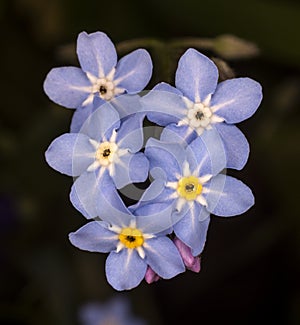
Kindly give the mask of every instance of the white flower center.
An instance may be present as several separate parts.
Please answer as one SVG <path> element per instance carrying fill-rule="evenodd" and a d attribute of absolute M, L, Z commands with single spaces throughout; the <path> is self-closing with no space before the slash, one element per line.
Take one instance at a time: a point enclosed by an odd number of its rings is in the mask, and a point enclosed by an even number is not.
<path fill-rule="evenodd" d="M 87 171 L 94 171 L 100 167 L 100 175 L 107 167 L 111 176 L 114 172 L 114 165 L 120 163 L 121 163 L 120 158 L 128 153 L 128 149 L 124 148 L 119 148 L 116 142 L 117 132 L 114 130 L 109 140 L 105 140 L 101 142 L 99 142 L 93 139 L 89 139 L 89 141 L 95 149 L 94 156 L 94 160 L 91 165 L 87 169 Z"/>
<path fill-rule="evenodd" d="M 211 124 L 223 122 L 224 119 L 215 114 L 215 110 L 210 106 L 210 96 L 203 102 L 199 102 L 201 101 L 195 103 L 191 101 L 185 97 L 183 99 L 185 103 L 186 107 L 186 116 L 180 121 L 179 121 L 178 125 L 188 125 L 200 135 L 204 132 L 205 129 L 210 129 L 212 128 Z"/>
<path fill-rule="evenodd" d="M 106 101 L 108 101 L 115 97 L 117 95 L 121 94 L 125 92 L 125 89 L 117 86 L 122 80 L 120 79 L 114 79 L 115 75 L 115 68 L 113 68 L 106 76 L 104 75 L 97 77 L 88 72 L 86 74 L 92 85 L 89 89 L 91 93 L 82 105 L 84 106 L 88 104 L 92 103 L 94 96 L 97 95 L 101 98 Z"/>
<path fill-rule="evenodd" d="M 113 162 L 115 153 L 117 152 L 118 148 L 117 144 L 115 143 L 110 142 L 106 141 L 107 142 L 102 142 L 99 146 L 96 152 L 96 158 L 101 166 L 107 166 L 111 163 Z"/>
<path fill-rule="evenodd" d="M 196 103 L 192 106 L 194 107 L 189 108 L 187 112 L 187 116 L 189 120 L 189 124 L 194 128 L 200 128 L 204 129 L 208 127 L 210 123 L 213 113 L 212 113 L 210 108 L 201 103 Z"/>

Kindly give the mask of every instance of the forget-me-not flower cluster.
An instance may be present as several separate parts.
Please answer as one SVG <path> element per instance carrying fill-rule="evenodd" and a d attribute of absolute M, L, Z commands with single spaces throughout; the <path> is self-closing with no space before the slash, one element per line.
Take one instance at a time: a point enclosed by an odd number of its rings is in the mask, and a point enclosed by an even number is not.
<path fill-rule="evenodd" d="M 106 34 L 99 32 L 89 34 L 81 32 L 77 41 L 77 54 L 81 68 L 75 67 L 54 68 L 49 72 L 44 83 L 44 90 L 51 100 L 65 107 L 75 109 L 72 119 L 69 133 L 62 134 L 52 142 L 46 152 L 46 160 L 52 168 L 75 179 L 69 193 L 72 204 L 89 222 L 68 236 L 72 244 L 83 250 L 108 254 L 105 265 L 107 281 L 115 290 L 129 290 L 139 285 L 144 278 L 148 284 L 161 279 L 169 279 L 187 270 L 200 272 L 200 256 L 204 248 L 211 215 L 226 217 L 239 215 L 247 211 L 254 203 L 254 197 L 249 187 L 239 180 L 225 174 L 227 168 L 239 170 L 245 166 L 249 155 L 249 145 L 244 134 L 234 125 L 254 115 L 262 99 L 262 91 L 259 83 L 249 78 L 235 78 L 218 83 L 218 70 L 214 62 L 191 47 L 180 58 L 175 77 L 175 86 L 162 82 L 143 96 L 141 92 L 152 78 L 152 62 L 149 53 L 143 49 L 138 49 L 126 55 L 118 61 L 116 49 Z M 127 206 L 120 194 L 128 186 L 148 180 L 152 181 L 135 205 Z M 148 121 L 163 128 L 159 139 L 152 137 L 144 139 L 144 121 Z"/>

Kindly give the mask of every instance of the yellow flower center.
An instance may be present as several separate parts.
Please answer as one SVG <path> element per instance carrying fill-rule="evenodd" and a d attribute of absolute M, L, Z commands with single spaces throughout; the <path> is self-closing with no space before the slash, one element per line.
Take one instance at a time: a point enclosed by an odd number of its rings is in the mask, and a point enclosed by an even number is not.
<path fill-rule="evenodd" d="M 96 152 L 96 158 L 100 163 L 102 166 L 106 166 L 110 164 L 113 160 L 114 153 L 117 151 L 117 146 L 115 143 L 109 142 L 108 143 L 107 141 L 100 144 Z"/>
<path fill-rule="evenodd" d="M 197 178 L 193 176 L 188 176 L 190 177 L 183 177 L 178 181 L 177 190 L 177 191 L 179 195 L 187 200 L 195 200 L 197 196 L 201 194 L 202 190 L 202 185 Z"/>
<path fill-rule="evenodd" d="M 121 243 L 122 243 L 128 248 L 136 248 L 143 245 L 144 241 L 144 239 L 143 235 L 141 231 L 135 228 L 131 228 L 127 227 L 129 228 L 123 228 L 121 232 L 118 237 Z"/>

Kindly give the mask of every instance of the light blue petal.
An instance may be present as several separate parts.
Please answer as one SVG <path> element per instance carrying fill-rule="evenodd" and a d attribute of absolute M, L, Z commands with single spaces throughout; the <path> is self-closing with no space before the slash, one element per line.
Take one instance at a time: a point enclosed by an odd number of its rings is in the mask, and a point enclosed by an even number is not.
<path fill-rule="evenodd" d="M 129 194 L 125 196 L 139 199 L 137 203 L 129 207 L 129 210 L 135 214 L 137 209 L 141 207 L 150 203 L 156 202 L 165 203 L 171 200 L 171 196 L 174 192 L 174 190 L 165 187 L 166 180 L 165 179 L 165 174 L 160 168 L 156 168 L 151 171 L 161 171 L 155 175 L 154 179 L 145 191 L 140 196 L 134 195 L 130 196 Z M 137 188 L 133 194 L 138 193 L 140 194 L 141 189 Z"/>
<path fill-rule="evenodd" d="M 91 104 L 87 105 L 86 106 L 77 108 L 74 112 L 71 120 L 70 131 L 72 133 L 79 133 L 83 125 L 87 119 L 95 110 L 95 107 L 92 102 Z"/>
<path fill-rule="evenodd" d="M 172 92 L 167 91 L 151 90 L 149 93 L 141 98 L 141 103 L 143 111 L 146 112 L 148 119 L 153 122 L 159 125 L 163 126 L 167 125 L 171 123 L 176 123 L 183 118 L 186 114 L 187 109 L 182 97 Z"/>
<path fill-rule="evenodd" d="M 149 54 L 146 50 L 142 49 L 138 49 L 121 58 L 118 63 L 116 69 L 115 80 L 122 80 L 118 83 L 118 87 L 124 88 L 130 94 L 137 93 L 144 89 L 150 80 L 152 75 L 152 62 L 151 58 Z"/>
<path fill-rule="evenodd" d="M 105 271 L 106 271 L 107 280 L 111 286 L 115 289 L 119 291 L 125 290 L 129 290 L 139 285 L 143 279 L 145 275 L 147 267 L 147 264 L 145 260 L 140 258 L 136 250 L 134 249 L 124 249 L 118 253 L 114 252 L 110 253 L 106 261 Z"/>
<path fill-rule="evenodd" d="M 83 173 L 94 160 L 94 154 L 95 150 L 89 141 L 88 137 L 82 134 L 66 133 L 55 139 L 50 145 L 47 150 L 45 154 L 47 163 L 53 168 L 58 171 L 64 174 L 71 176 L 78 176 Z"/>
<path fill-rule="evenodd" d="M 53 68 L 48 74 L 44 82 L 44 91 L 52 101 L 58 104 L 68 108 L 76 108 L 81 106 L 90 93 L 89 87 L 91 87 L 91 83 L 87 78 L 85 74 L 80 68 L 74 67 L 63 67 L 59 68 Z"/>
<path fill-rule="evenodd" d="M 70 132 L 77 133 L 79 132 L 89 116 L 98 108 L 104 104 L 106 104 L 104 100 L 97 96 L 95 96 L 92 102 L 82 107 L 77 108 L 74 112 L 72 117 L 70 129 Z"/>
<path fill-rule="evenodd" d="M 96 218 L 98 213 L 95 204 L 92 203 L 93 197 L 88 196 L 87 198 L 91 200 L 87 202 L 85 201 L 86 197 L 80 199 L 77 194 L 77 184 L 73 184 L 69 195 L 70 200 L 72 204 L 85 218 L 89 219 Z M 77 179 L 76 178 L 75 182 L 79 180 Z"/>
<path fill-rule="evenodd" d="M 163 203 L 152 203 L 146 204 L 136 209 L 134 213 L 136 216 L 137 227 L 145 233 L 153 234 L 157 234 L 170 228 L 179 220 L 176 215 L 172 215 L 173 207 L 173 201 Z"/>
<path fill-rule="evenodd" d="M 130 158 L 129 168 L 130 178 L 133 183 L 145 182 L 148 177 L 149 171 L 149 162 L 146 156 L 142 152 L 138 152 L 138 153 L 133 154 L 131 160 Z"/>
<path fill-rule="evenodd" d="M 143 153 L 139 152 L 140 153 L 132 154 L 128 153 L 120 157 L 120 163 L 114 163 L 114 171 L 111 175 L 115 184 L 118 189 L 123 187 L 131 183 L 136 183 L 143 182 L 147 179 L 148 175 L 149 167 L 149 162 L 147 158 Z"/>
<path fill-rule="evenodd" d="M 118 242 L 118 235 L 111 231 L 101 225 L 101 222 L 94 221 L 88 223 L 75 232 L 69 234 L 69 239 L 72 244 L 80 249 L 92 252 L 98 252 L 105 253 L 110 252 L 115 249 Z"/>
<path fill-rule="evenodd" d="M 145 209 L 149 209 L 148 205 L 154 203 L 158 203 L 174 205 L 175 200 L 172 196 L 174 193 L 174 189 L 169 188 L 165 187 L 165 182 L 161 183 L 159 179 L 157 179 L 150 185 L 154 184 L 153 187 L 151 186 L 145 190 L 145 191 L 138 202 L 130 207 L 130 211 L 134 211 L 134 214 L 136 214 L 138 209 L 138 214 L 140 215 L 144 215 L 144 213 L 140 211 L 140 208 L 147 206 Z"/>
<path fill-rule="evenodd" d="M 186 150 L 187 160 L 189 163 L 190 168 L 192 172 L 195 170 L 199 170 L 199 175 L 202 176 L 209 174 L 215 175 L 221 171 L 226 167 L 226 155 L 225 150 L 222 139 L 220 136 L 219 132 L 214 129 L 207 130 L 199 137 L 198 137 L 190 143 Z"/>
<path fill-rule="evenodd" d="M 174 87 L 169 84 L 164 82 L 159 82 L 155 87 L 154 86 L 152 90 L 158 91 L 162 91 L 169 92 L 176 94 L 180 96 L 183 96 L 182 92 L 178 89 Z"/>
<path fill-rule="evenodd" d="M 198 256 L 203 250 L 205 244 L 207 232 L 210 219 L 209 212 L 205 211 L 207 210 L 198 204 L 196 202 L 193 206 L 178 223 L 174 225 L 174 231 L 177 237 L 188 246 L 191 248 L 193 256 Z M 200 222 L 199 219 L 200 214 L 202 214 L 201 218 L 203 219 L 203 211 L 206 216 L 204 220 Z"/>
<path fill-rule="evenodd" d="M 214 185 L 210 189 L 210 191 L 206 199 L 208 203 L 207 210 L 212 213 L 218 216 L 223 216 L 223 217 L 239 215 L 247 211 L 254 203 L 254 198 L 252 192 L 249 187 L 240 181 L 232 177 L 220 174 L 213 178 Z"/>
<path fill-rule="evenodd" d="M 128 225 L 133 217 L 124 204 L 124 203 L 117 192 L 112 181 L 106 170 L 99 178 L 99 172 L 87 172 L 81 175 L 73 184 L 70 198 L 72 203 L 83 215 L 89 219 L 98 217 L 110 224 L 124 227 Z"/>
<path fill-rule="evenodd" d="M 149 160 L 150 166 L 150 170 L 154 168 L 160 168 L 164 171 L 167 176 L 168 181 L 173 181 L 177 180 L 177 175 L 182 175 L 182 166 L 185 159 L 185 152 L 184 148 L 180 144 L 174 143 L 163 142 L 155 139 L 151 137 L 147 142 L 145 148 L 145 154 Z"/>
<path fill-rule="evenodd" d="M 222 139 L 226 155 L 227 165 L 226 167 L 235 169 L 240 170 L 244 167 L 248 159 L 249 155 L 249 145 L 247 140 L 243 133 L 235 126 L 224 123 L 218 123 L 214 125 L 219 133 Z"/>
<path fill-rule="evenodd" d="M 120 123 L 119 116 L 117 112 L 110 103 L 106 102 L 95 110 L 88 118 L 83 125 L 80 132 L 85 134 L 89 136 L 90 138 L 100 142 L 104 141 L 108 141 L 112 131 L 112 129 L 119 127 Z"/>
<path fill-rule="evenodd" d="M 70 198 L 71 202 L 76 209 L 80 212 L 88 219 L 95 218 L 99 216 L 96 203 L 99 195 L 99 183 L 103 177 L 99 177 L 98 173 L 92 172 L 84 172 L 81 176 L 77 178 L 73 184 L 71 189 Z M 108 174 L 107 170 L 105 173 Z"/>
<path fill-rule="evenodd" d="M 207 57 L 194 49 L 190 48 L 183 54 L 179 61 L 178 66 L 176 73 L 175 82 L 176 87 L 187 97 L 194 102 L 201 102 L 205 100 L 207 96 L 213 94 L 216 88 L 218 80 L 218 70 L 215 64 Z"/>
<path fill-rule="evenodd" d="M 131 115 L 121 121 L 121 125 L 119 129 L 118 129 L 116 142 L 120 148 L 124 148 L 128 149 L 132 154 L 138 151 L 142 148 L 144 139 L 143 134 L 143 121 L 145 116 L 144 113 L 137 113 L 132 115 Z"/>
<path fill-rule="evenodd" d="M 77 41 L 77 53 L 79 61 L 83 71 L 92 73 L 95 77 L 103 77 L 109 73 L 117 64 L 117 55 L 116 50 L 114 45 L 107 35 L 102 32 L 97 32 L 89 34 L 83 32 L 79 34 Z"/>
<path fill-rule="evenodd" d="M 262 98 L 262 89 L 261 85 L 257 82 L 249 78 L 234 78 L 236 79 L 231 79 L 221 82 L 218 86 L 215 93 L 212 97 L 211 103 L 211 107 L 217 106 L 221 106 L 215 113 L 219 116 L 225 119 L 226 122 L 231 124 L 240 122 L 252 116 L 260 105 Z"/>
<path fill-rule="evenodd" d="M 111 99 L 110 102 L 112 105 L 117 111 L 119 113 L 120 119 L 126 118 L 128 116 L 142 111 L 142 108 L 139 95 L 135 95 L 123 94 L 124 95 L 117 96 Z"/>
<path fill-rule="evenodd" d="M 157 178 L 153 180 L 153 181 L 146 190 L 145 190 L 136 206 L 136 207 L 141 205 L 143 203 L 148 203 L 146 202 L 151 201 L 155 200 L 161 195 L 165 188 L 165 179 L 161 178 Z"/>
<path fill-rule="evenodd" d="M 182 125 L 178 126 L 177 124 L 173 123 L 171 123 L 164 128 L 161 134 L 160 139 L 162 141 L 166 141 L 179 143 L 185 147 L 190 143 L 197 137 L 197 133 L 187 125 Z"/>
<path fill-rule="evenodd" d="M 150 267 L 161 277 L 165 279 L 169 279 L 185 271 L 185 267 L 178 251 L 173 242 L 169 238 L 165 237 L 156 237 L 146 241 L 145 248 L 146 256 L 146 260 Z"/>

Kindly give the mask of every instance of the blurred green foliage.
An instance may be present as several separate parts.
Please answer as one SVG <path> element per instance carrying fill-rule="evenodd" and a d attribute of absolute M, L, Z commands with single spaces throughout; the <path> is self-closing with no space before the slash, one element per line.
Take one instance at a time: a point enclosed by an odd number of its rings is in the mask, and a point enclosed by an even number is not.
<path fill-rule="evenodd" d="M 255 116 L 239 125 L 249 140 L 251 147 L 250 160 L 242 172 L 230 172 L 252 187 L 256 200 L 256 206 L 240 217 L 225 219 L 213 217 L 202 259 L 202 271 L 198 274 L 186 273 L 168 281 L 161 281 L 150 286 L 144 283 L 134 291 L 118 293 L 131 299 L 135 312 L 151 324 L 165 324 L 190 323 L 195 317 L 204 324 L 300 324 L 299 260 L 300 230 L 299 196 L 300 118 L 300 45 L 298 33 L 300 29 L 300 3 L 291 0 L 215 1 L 133 1 L 17 0 L 1 0 L 0 5 L 1 29 L 3 33 L 1 40 L 1 103 L 0 136 L 1 167 L 0 172 L 0 240 L 1 282 L 0 324 L 61 325 L 76 324 L 78 308 L 90 300 L 105 301 L 115 293 L 105 280 L 104 269 L 105 256 L 79 251 L 69 244 L 67 234 L 85 223 L 85 219 L 71 206 L 68 197 L 72 179 L 53 171 L 44 161 L 44 152 L 54 138 L 68 130 L 72 112 L 52 103 L 43 92 L 43 80 L 51 67 L 74 64 L 72 57 L 60 55 L 62 46 L 74 43 L 79 32 L 100 30 L 105 32 L 117 43 L 137 38 L 153 38 L 162 42 L 177 38 L 189 37 L 209 39 L 225 34 L 230 34 L 252 42 L 260 49 L 260 55 L 254 58 L 230 59 L 226 63 L 236 76 L 247 76 L 258 80 L 264 87 L 264 101 Z M 156 68 L 149 88 L 159 81 L 172 78 L 176 66 L 165 67 L 171 60 L 174 64 L 181 52 L 158 52 L 149 46 Z M 204 54 L 222 58 L 222 53 L 205 48 Z"/>

